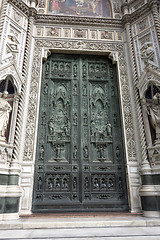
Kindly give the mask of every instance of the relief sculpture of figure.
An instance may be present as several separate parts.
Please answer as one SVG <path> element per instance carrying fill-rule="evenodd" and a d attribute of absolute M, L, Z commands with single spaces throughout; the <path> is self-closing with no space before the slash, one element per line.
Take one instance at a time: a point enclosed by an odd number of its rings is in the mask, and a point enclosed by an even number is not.
<path fill-rule="evenodd" d="M 156 131 L 156 139 L 159 140 L 160 140 L 160 93 L 156 93 L 153 97 L 153 101 L 151 105 L 150 103 L 148 106 L 148 112 L 150 120 L 152 126 Z"/>
<path fill-rule="evenodd" d="M 4 92 L 3 95 L 0 96 L 0 137 L 6 138 L 5 137 L 5 131 L 6 131 L 9 119 L 9 114 L 12 109 L 12 108 L 6 99 L 8 93 L 6 92 Z"/>

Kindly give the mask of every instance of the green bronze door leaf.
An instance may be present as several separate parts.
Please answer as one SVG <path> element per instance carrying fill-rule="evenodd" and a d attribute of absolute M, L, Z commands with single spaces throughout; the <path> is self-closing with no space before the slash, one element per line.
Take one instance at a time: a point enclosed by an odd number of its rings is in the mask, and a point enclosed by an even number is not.
<path fill-rule="evenodd" d="M 77 211 L 124 211 L 128 210 L 125 176 L 123 150 L 120 115 L 119 109 L 118 90 L 116 76 L 116 68 L 107 57 L 95 56 L 52 54 L 43 65 L 43 70 L 40 107 L 37 148 L 33 202 L 32 212 L 54 212 Z"/>

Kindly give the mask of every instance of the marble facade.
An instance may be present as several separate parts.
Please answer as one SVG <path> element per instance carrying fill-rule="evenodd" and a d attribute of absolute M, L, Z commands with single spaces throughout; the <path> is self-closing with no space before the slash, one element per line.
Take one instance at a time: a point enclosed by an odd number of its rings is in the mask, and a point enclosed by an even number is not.
<path fill-rule="evenodd" d="M 135 213 L 143 212 L 144 216 L 159 217 L 160 199 L 160 143 L 154 140 L 154 129 L 152 129 L 148 113 L 148 103 L 152 103 L 152 97 L 159 91 L 160 71 L 160 24 L 159 5 L 157 0 L 121 0 L 115 0 L 109 1 L 112 11 L 112 16 L 108 18 L 94 17 L 86 17 L 70 15 L 59 15 L 48 13 L 45 0 L 2 0 L 0 16 L 1 20 L 0 27 L 0 82 L 8 78 L 12 81 L 15 90 L 9 129 L 9 133 L 7 141 L 0 141 L 0 209 L 0 219 L 17 218 L 22 215 L 28 215 L 32 214 L 32 200 L 38 121 L 40 94 L 42 71 L 42 62 L 46 60 L 51 53 L 70 53 L 104 55 L 108 56 L 117 67 L 117 71 L 120 97 L 120 107 L 123 129 L 124 149 L 128 195 L 129 208 L 130 212 Z M 151 85 L 156 90 L 151 93 L 148 101 L 146 96 L 146 92 Z M 4 153 L 5 157 L 1 158 Z"/>

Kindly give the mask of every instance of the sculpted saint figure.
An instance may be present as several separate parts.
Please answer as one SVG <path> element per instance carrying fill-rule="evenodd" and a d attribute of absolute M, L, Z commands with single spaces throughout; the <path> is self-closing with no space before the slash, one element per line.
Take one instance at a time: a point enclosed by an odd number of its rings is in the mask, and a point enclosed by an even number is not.
<path fill-rule="evenodd" d="M 4 92 L 3 95 L 1 93 L 0 98 L 0 137 L 5 137 L 5 132 L 7 128 L 7 126 L 9 119 L 9 114 L 12 108 L 8 102 L 7 102 L 6 98 L 8 93 L 6 92 Z"/>
<path fill-rule="evenodd" d="M 156 139 L 160 140 L 160 93 L 156 93 L 153 97 L 153 103 L 151 104 L 149 104 L 148 108 L 150 120 L 151 124 L 156 131 Z"/>

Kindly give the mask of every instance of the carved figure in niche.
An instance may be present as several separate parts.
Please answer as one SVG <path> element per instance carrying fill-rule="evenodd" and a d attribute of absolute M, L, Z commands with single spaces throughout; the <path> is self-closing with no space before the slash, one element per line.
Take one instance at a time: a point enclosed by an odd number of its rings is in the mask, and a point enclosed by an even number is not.
<path fill-rule="evenodd" d="M 113 179 L 111 178 L 109 178 L 108 183 L 108 188 L 112 188 L 114 186 Z"/>
<path fill-rule="evenodd" d="M 83 95 L 87 95 L 87 89 L 85 84 L 83 87 Z"/>
<path fill-rule="evenodd" d="M 117 124 L 118 119 L 117 121 L 117 115 L 115 113 L 113 116 L 114 125 L 118 125 Z"/>
<path fill-rule="evenodd" d="M 61 149 L 62 151 L 61 146 L 59 143 L 55 148 L 56 158 L 59 159 L 61 158 Z"/>
<path fill-rule="evenodd" d="M 4 92 L 4 93 L 0 95 L 0 137 L 6 138 L 5 137 L 5 131 L 6 131 L 9 119 L 9 114 L 12 109 L 12 108 L 6 99 L 6 98 L 8 94 L 8 92 Z"/>
<path fill-rule="evenodd" d="M 74 146 L 73 154 L 73 158 L 76 159 L 77 159 L 77 148 L 78 147 Z"/>
<path fill-rule="evenodd" d="M 74 75 L 75 78 L 77 75 L 77 66 L 76 63 L 73 67 Z"/>
<path fill-rule="evenodd" d="M 56 178 L 55 183 L 55 189 L 60 189 L 61 188 L 60 179 L 58 178 Z"/>
<path fill-rule="evenodd" d="M 56 28 L 54 28 L 52 27 L 47 33 L 48 36 L 58 36 L 58 32 L 57 32 Z"/>
<path fill-rule="evenodd" d="M 44 159 L 44 147 L 45 146 L 41 145 L 40 152 L 40 159 Z"/>
<path fill-rule="evenodd" d="M 85 36 L 85 31 L 80 29 L 81 30 L 76 30 L 75 33 L 75 37 L 80 38 L 84 38 Z"/>
<path fill-rule="evenodd" d="M 109 121 L 108 120 L 106 127 L 107 132 L 107 136 L 111 136 L 112 134 L 112 127 Z"/>
<path fill-rule="evenodd" d="M 93 184 L 94 189 L 99 189 L 99 183 L 97 178 L 95 178 Z"/>
<path fill-rule="evenodd" d="M 124 189 L 122 187 L 122 179 L 123 178 L 119 177 L 119 183 L 118 181 L 119 186 L 119 190 L 120 190 Z"/>
<path fill-rule="evenodd" d="M 77 95 L 77 85 L 75 83 L 74 87 L 73 91 L 74 89 L 74 95 Z"/>
<path fill-rule="evenodd" d="M 83 120 L 85 125 L 87 125 L 87 115 L 88 114 L 84 113 Z"/>
<path fill-rule="evenodd" d="M 47 179 L 47 183 L 46 186 L 47 184 L 47 189 L 52 190 L 53 188 L 52 179 L 50 178 Z"/>
<path fill-rule="evenodd" d="M 96 131 L 95 127 L 95 123 L 92 119 L 91 121 L 91 136 L 95 136 L 95 129 Z"/>
<path fill-rule="evenodd" d="M 118 145 L 116 148 L 116 159 L 119 159 L 120 157 L 120 149 Z"/>
<path fill-rule="evenodd" d="M 88 158 L 88 147 L 86 145 L 83 150 L 84 154 L 84 158 Z"/>
<path fill-rule="evenodd" d="M 115 95 L 115 91 L 113 85 L 111 88 L 111 96 L 114 97 Z"/>
<path fill-rule="evenodd" d="M 86 65 L 83 65 L 83 76 L 86 76 Z"/>
<path fill-rule="evenodd" d="M 45 125 L 46 121 L 46 113 L 44 112 L 42 116 L 42 125 Z"/>
<path fill-rule="evenodd" d="M 48 94 L 48 84 L 46 83 L 44 87 L 44 94 Z"/>
<path fill-rule="evenodd" d="M 159 140 L 160 140 L 160 93 L 156 93 L 153 97 L 153 101 L 152 104 L 148 104 L 148 111 L 149 117 L 151 124 L 156 131 L 156 139 Z"/>
<path fill-rule="evenodd" d="M 152 43 L 151 42 L 147 42 L 142 46 L 141 51 L 141 56 L 143 60 L 144 58 L 145 63 L 148 63 L 149 60 L 153 60 L 154 52 L 152 45 Z"/>
<path fill-rule="evenodd" d="M 9 154 L 7 148 L 2 148 L 4 149 L 0 150 L 0 158 L 1 160 L 6 162 L 8 159 L 9 161 L 8 157 L 9 159 Z"/>
<path fill-rule="evenodd" d="M 78 121 L 77 116 L 77 115 L 78 114 L 74 113 L 73 120 L 74 124 L 77 125 L 77 119 Z"/>
<path fill-rule="evenodd" d="M 103 189 L 107 187 L 106 183 L 105 178 L 102 178 L 101 181 L 101 188 Z"/>
<path fill-rule="evenodd" d="M 113 38 L 112 33 L 113 32 L 103 31 L 101 34 L 101 38 L 104 39 L 112 39 Z"/>
<path fill-rule="evenodd" d="M 68 189 L 68 185 L 67 180 L 68 179 L 64 178 L 62 184 L 62 188 L 64 189 Z"/>
<path fill-rule="evenodd" d="M 76 189 L 77 187 L 77 181 L 76 177 L 74 177 L 73 182 L 73 189 Z"/>
<path fill-rule="evenodd" d="M 85 179 L 84 186 L 85 190 L 89 189 L 89 178 L 87 176 Z"/>
<path fill-rule="evenodd" d="M 38 191 L 42 190 L 42 177 L 40 175 L 38 178 L 38 182 L 37 189 Z"/>
<path fill-rule="evenodd" d="M 11 50 L 12 51 L 16 52 L 15 51 L 17 52 L 18 50 L 18 45 L 19 43 L 17 39 L 14 34 L 10 33 L 8 36 L 8 40 L 7 44 Z"/>
<path fill-rule="evenodd" d="M 48 126 L 50 134 L 50 135 L 54 135 L 54 120 L 52 119 L 50 119 L 49 123 L 48 121 Z"/>
<path fill-rule="evenodd" d="M 97 155 L 99 159 L 105 158 L 104 157 L 104 148 L 101 144 L 99 147 L 98 145 L 97 151 Z"/>

